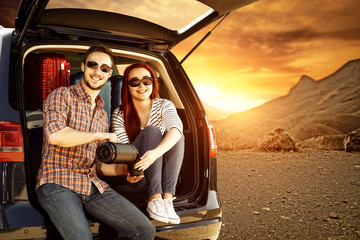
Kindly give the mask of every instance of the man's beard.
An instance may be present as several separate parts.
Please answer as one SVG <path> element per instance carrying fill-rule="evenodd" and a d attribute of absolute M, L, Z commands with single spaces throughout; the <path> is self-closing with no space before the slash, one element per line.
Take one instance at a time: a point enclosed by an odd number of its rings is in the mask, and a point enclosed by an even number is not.
<path fill-rule="evenodd" d="M 101 89 L 106 83 L 106 82 L 103 84 L 97 87 L 92 87 L 89 82 L 89 81 L 85 79 L 87 78 L 84 78 L 84 82 L 87 87 L 88 87 L 92 90 L 101 90 Z"/>

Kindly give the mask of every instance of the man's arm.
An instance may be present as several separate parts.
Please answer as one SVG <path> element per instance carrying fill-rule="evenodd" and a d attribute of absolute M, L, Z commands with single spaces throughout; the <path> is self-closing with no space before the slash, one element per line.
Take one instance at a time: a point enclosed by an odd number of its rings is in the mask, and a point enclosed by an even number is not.
<path fill-rule="evenodd" d="M 112 176 L 127 175 L 128 171 L 127 164 L 109 164 L 101 163 L 103 162 L 97 160 L 95 163 L 96 163 L 96 170 L 100 175 L 107 176 Z"/>
<path fill-rule="evenodd" d="M 69 127 L 64 128 L 49 135 L 49 143 L 53 145 L 56 145 L 62 147 L 72 147 L 80 145 L 89 143 L 95 141 L 102 141 L 107 140 L 111 142 L 118 142 L 118 140 L 115 133 L 99 132 L 85 132 L 79 131 Z"/>
<path fill-rule="evenodd" d="M 144 175 L 134 176 L 130 176 L 130 173 L 129 173 L 127 164 L 106 164 L 99 161 L 96 161 L 96 170 L 98 174 L 105 176 L 115 176 L 124 175 L 128 176 L 126 178 L 129 183 L 135 183 L 139 181 L 144 178 Z"/>

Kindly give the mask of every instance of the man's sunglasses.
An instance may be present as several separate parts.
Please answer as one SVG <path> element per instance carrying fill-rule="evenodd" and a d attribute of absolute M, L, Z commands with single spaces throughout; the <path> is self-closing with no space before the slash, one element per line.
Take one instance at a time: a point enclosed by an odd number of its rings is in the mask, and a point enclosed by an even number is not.
<path fill-rule="evenodd" d="M 149 76 L 144 76 L 140 81 L 140 79 L 136 77 L 132 78 L 128 81 L 128 84 L 132 87 L 137 87 L 141 84 L 139 83 L 143 83 L 143 85 L 147 86 L 152 84 L 153 82 L 153 78 Z"/>
<path fill-rule="evenodd" d="M 97 62 L 93 61 L 89 61 L 86 63 L 87 67 L 88 67 L 94 70 L 97 70 L 99 66 L 99 64 Z M 109 73 L 110 72 L 112 68 L 105 64 L 104 64 L 100 66 L 100 70 L 105 73 Z"/>

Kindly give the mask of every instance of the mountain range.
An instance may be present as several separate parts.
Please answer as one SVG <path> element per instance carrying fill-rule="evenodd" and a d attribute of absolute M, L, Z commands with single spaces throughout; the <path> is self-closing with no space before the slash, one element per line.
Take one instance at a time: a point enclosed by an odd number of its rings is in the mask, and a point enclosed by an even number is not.
<path fill-rule="evenodd" d="M 227 110 L 215 107 L 206 103 L 202 102 L 203 105 L 210 120 L 220 120 L 224 119 L 232 113 L 232 112 Z"/>
<path fill-rule="evenodd" d="M 329 76 L 316 81 L 308 76 L 302 76 L 296 85 L 291 88 L 287 95 L 272 100 L 262 105 L 243 112 L 235 113 L 222 120 L 215 120 L 211 122 L 215 127 L 218 138 L 218 142 L 223 140 L 228 146 L 230 142 L 241 141 L 245 144 L 243 148 L 257 145 L 260 140 L 270 132 L 277 128 L 281 128 L 292 137 L 298 143 L 305 143 L 311 141 L 319 143 L 319 137 L 323 137 L 338 136 L 342 139 L 343 135 L 360 128 L 360 59 L 356 59 L 348 62 L 335 72 Z"/>

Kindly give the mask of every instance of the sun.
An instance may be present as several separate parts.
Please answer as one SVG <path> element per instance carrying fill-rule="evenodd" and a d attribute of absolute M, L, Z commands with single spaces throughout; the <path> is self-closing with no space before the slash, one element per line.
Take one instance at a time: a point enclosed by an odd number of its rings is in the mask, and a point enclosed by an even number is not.
<path fill-rule="evenodd" d="M 198 95 L 201 99 L 206 99 L 212 97 L 218 98 L 221 94 L 221 92 L 214 84 L 210 85 L 200 84 L 202 85 L 196 85 L 195 88 Z"/>

